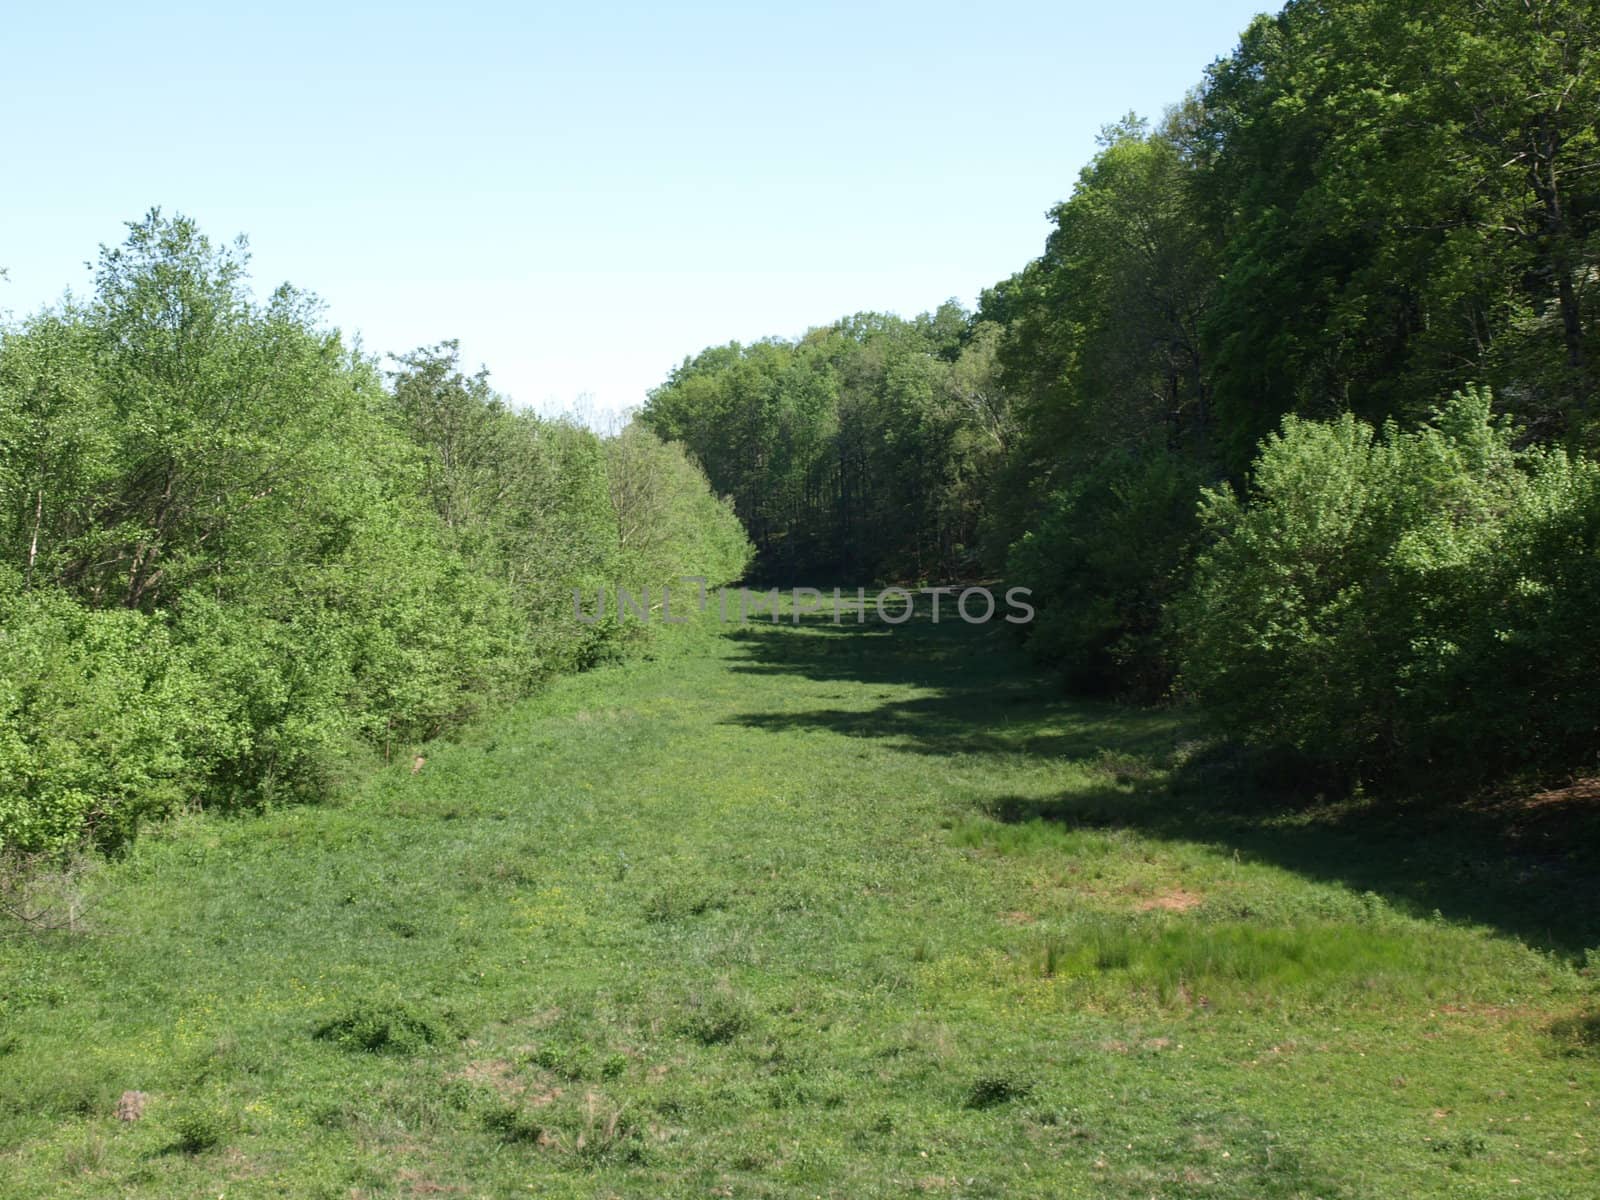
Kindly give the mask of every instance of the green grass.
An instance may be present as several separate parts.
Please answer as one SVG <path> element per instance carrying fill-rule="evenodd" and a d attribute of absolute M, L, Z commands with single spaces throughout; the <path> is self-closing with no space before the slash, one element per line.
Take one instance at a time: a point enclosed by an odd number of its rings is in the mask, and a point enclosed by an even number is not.
<path fill-rule="evenodd" d="M 655 659 L 570 679 L 453 745 L 431 745 L 421 774 L 396 765 L 336 805 L 229 819 L 195 815 L 155 829 L 85 882 L 89 930 L 0 941 L 0 1194 L 11 1196 L 617 1196 L 1572 1197 L 1597 1193 L 1600 994 L 1582 964 L 1597 937 L 1587 852 L 1522 828 L 1511 842 L 1473 815 L 1286 800 L 1241 786 L 1169 716 L 1065 700 L 1008 652 L 1002 632 L 950 625 L 685 631 Z M 116 1119 L 119 1095 L 148 1093 L 142 1120 Z"/>

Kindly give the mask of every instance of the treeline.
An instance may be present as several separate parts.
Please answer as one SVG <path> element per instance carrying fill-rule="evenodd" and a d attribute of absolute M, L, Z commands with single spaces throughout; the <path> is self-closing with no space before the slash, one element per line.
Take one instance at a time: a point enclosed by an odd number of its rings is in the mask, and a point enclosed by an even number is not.
<path fill-rule="evenodd" d="M 151 213 L 118 248 L 101 250 L 92 299 L 67 302 L 0 330 L 0 850 L 31 851 L 125 840 L 140 820 L 184 804 L 241 805 L 320 795 L 353 760 L 397 754 L 550 677 L 619 653 L 640 630 L 575 620 L 570 589 L 662 582 L 689 571 L 722 583 L 742 574 L 751 551 L 736 519 L 683 452 L 635 428 L 614 439 L 515 410 L 479 375 L 462 374 L 453 342 L 405 355 L 390 374 L 324 325 L 316 300 L 285 285 L 258 303 L 247 285 L 244 246 L 214 246 L 188 220 Z"/>
<path fill-rule="evenodd" d="M 953 303 L 913 321 L 864 313 L 794 340 L 710 348 L 682 365 L 650 399 L 639 420 L 662 437 L 691 446 L 719 491 L 728 493 L 759 551 L 759 567 L 770 577 L 895 576 L 946 576 L 974 566 L 983 489 L 1012 433 L 996 381 L 997 326 L 977 326 Z"/>
<path fill-rule="evenodd" d="M 1150 700 L 1195 699 L 1234 739 L 1294 751 L 1308 768 L 1462 781 L 1530 767 L 1592 766 L 1600 738 L 1600 488 L 1595 467 L 1595 300 L 1600 268 L 1600 7 L 1594 3 L 1371 0 L 1298 1 L 1256 21 L 1157 126 L 1129 117 L 1114 125 L 1062 204 L 1041 257 L 985 293 L 975 314 L 947 307 L 913 322 L 862 315 L 793 340 L 712 349 L 685 363 L 652 396 L 643 421 L 688 445 L 751 526 L 767 572 L 920 575 L 993 572 L 1035 589 L 1030 646 L 1078 687 Z"/>

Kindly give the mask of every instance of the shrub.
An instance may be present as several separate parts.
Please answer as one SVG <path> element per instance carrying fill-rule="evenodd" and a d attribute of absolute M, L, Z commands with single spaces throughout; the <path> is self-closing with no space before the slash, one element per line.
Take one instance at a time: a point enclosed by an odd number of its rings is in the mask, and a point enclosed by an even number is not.
<path fill-rule="evenodd" d="M 1550 449 L 1518 450 L 1516 430 L 1492 418 L 1488 392 L 1468 389 L 1412 433 L 1388 424 L 1381 432 L 1349 416 L 1328 424 L 1291 418 L 1261 448 L 1246 501 L 1226 490 L 1206 492 L 1201 516 L 1214 541 L 1198 560 L 1192 587 L 1175 609 L 1174 627 L 1183 641 L 1182 686 L 1233 735 L 1249 743 L 1289 747 L 1314 760 L 1356 773 L 1407 772 L 1460 783 L 1468 766 L 1479 773 L 1583 764 L 1593 752 L 1600 696 L 1600 466 Z"/>
<path fill-rule="evenodd" d="M 132 834 L 140 820 L 163 813 L 191 793 L 200 779 L 192 758 L 202 686 L 174 648 L 167 624 L 158 618 L 125 610 L 97 612 L 51 590 L 0 595 L 0 849 L 28 852 L 64 850 L 87 836 L 103 846 L 113 846 Z"/>
<path fill-rule="evenodd" d="M 387 755 L 454 729 L 487 706 L 524 694 L 551 674 L 584 668 L 617 652 L 624 638 L 616 621 L 582 624 L 573 616 L 571 589 L 611 585 L 635 568 L 655 583 L 687 572 L 721 584 L 742 571 L 750 549 L 737 522 L 684 453 L 639 430 L 609 447 L 591 431 L 518 412 L 489 389 L 485 375 L 462 376 L 451 342 L 404 358 L 388 389 L 375 365 L 322 325 L 315 300 L 284 285 L 261 304 L 248 287 L 244 247 L 217 248 L 188 219 L 152 213 L 131 225 L 125 245 L 101 251 L 94 298 L 0 328 L 0 851 L 59 852 L 85 838 L 110 847 L 177 803 L 236 806 L 321 797 L 363 745 Z"/>
<path fill-rule="evenodd" d="M 696 998 L 682 1025 L 683 1032 L 702 1045 L 713 1046 L 730 1042 L 751 1029 L 755 1023 L 755 1017 L 748 1003 L 740 996 L 724 991 L 717 991 L 708 996 Z"/>

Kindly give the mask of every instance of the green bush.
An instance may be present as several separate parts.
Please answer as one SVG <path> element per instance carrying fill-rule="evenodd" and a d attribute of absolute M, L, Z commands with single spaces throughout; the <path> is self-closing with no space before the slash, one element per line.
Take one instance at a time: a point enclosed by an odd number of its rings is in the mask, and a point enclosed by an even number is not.
<path fill-rule="evenodd" d="M 647 428 L 634 422 L 606 444 L 606 463 L 611 505 L 617 526 L 618 566 L 621 583 L 634 589 L 674 584 L 684 562 L 693 562 L 710 589 L 741 578 L 750 564 L 754 551 L 728 501 L 714 495 L 704 473 L 680 443 L 663 441 Z"/>
<path fill-rule="evenodd" d="M 1182 685 L 1227 731 L 1250 743 L 1287 747 L 1340 770 L 1362 773 L 1404 772 L 1452 781 L 1530 767 L 1567 767 L 1590 763 L 1600 716 L 1600 466 L 1551 449 L 1518 449 L 1517 431 L 1492 417 L 1488 392 L 1468 389 L 1413 432 L 1388 425 L 1380 432 L 1350 416 L 1326 424 L 1290 418 L 1260 449 L 1247 501 L 1224 489 L 1205 493 L 1202 518 L 1214 541 L 1197 561 L 1192 587 L 1175 609 L 1174 627 L 1183 638 Z"/>
<path fill-rule="evenodd" d="M 130 611 L 94 612 L 56 591 L 0 593 L 0 847 L 28 852 L 65 849 L 86 836 L 107 847 L 131 835 L 141 819 L 161 814 L 195 790 L 202 774 L 191 754 L 197 740 L 203 686 L 176 651 L 168 627 L 161 619 Z"/>
<path fill-rule="evenodd" d="M 85 838 L 109 847 L 176 804 L 241 805 L 320 797 L 364 746 L 389 758 L 537 685 L 541 679 L 612 657 L 624 644 L 617 622 L 581 623 L 573 613 L 572 591 L 701 575 L 718 584 L 742 573 L 750 550 L 738 523 L 682 451 L 635 430 L 607 445 L 593 432 L 515 411 L 478 376 L 461 375 L 453 342 L 406 356 L 390 381 L 321 324 L 317 302 L 285 285 L 260 304 L 247 285 L 244 247 L 216 248 L 188 220 L 152 213 L 100 257 L 94 297 L 0 329 L 0 850 L 60 851 Z"/>

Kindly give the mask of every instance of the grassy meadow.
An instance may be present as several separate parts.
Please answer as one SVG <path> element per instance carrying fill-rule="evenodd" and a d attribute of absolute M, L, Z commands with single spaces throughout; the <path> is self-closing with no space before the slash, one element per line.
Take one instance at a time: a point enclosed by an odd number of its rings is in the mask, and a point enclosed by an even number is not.
<path fill-rule="evenodd" d="M 228 817 L 195 812 L 157 826 L 82 879 L 82 929 L 0 940 L 0 1195 L 20 1197 L 1044 1197 L 1575 1197 L 1600 1194 L 1600 940 L 1590 862 L 1551 803 L 1506 811 L 1324 802 L 1290 786 L 1253 789 L 1169 715 L 1067 699 L 1011 652 L 1005 630 L 950 623 L 837 627 L 678 628 L 652 659 L 571 677 L 452 743 L 423 746 L 330 803 Z M 144 1092 L 140 1119 L 118 1119 L 120 1100 Z"/>

